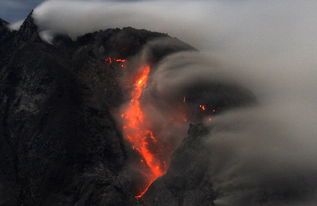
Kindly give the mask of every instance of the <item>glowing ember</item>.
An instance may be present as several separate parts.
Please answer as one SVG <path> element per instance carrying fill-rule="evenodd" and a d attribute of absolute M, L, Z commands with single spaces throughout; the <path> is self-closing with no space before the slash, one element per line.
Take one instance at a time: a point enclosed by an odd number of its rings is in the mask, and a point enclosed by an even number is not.
<path fill-rule="evenodd" d="M 113 58 L 109 57 L 105 59 L 105 62 L 109 64 L 112 64 L 112 59 Z"/>
<path fill-rule="evenodd" d="M 135 198 L 140 198 L 146 193 L 148 189 L 155 180 L 159 177 L 165 174 L 166 170 L 166 165 L 165 161 L 160 160 L 149 148 L 150 144 L 152 146 L 156 144 L 157 142 L 156 136 L 153 133 L 145 124 L 145 117 L 140 100 L 142 95 L 143 91 L 146 87 L 150 71 L 150 67 L 151 66 L 147 65 L 141 68 L 141 74 L 136 78 L 131 95 L 131 98 L 128 106 L 124 110 L 120 117 L 123 119 L 123 134 L 125 138 L 129 141 L 133 149 L 139 152 L 143 159 L 142 158 L 140 162 L 146 166 L 146 171 L 142 171 L 145 177 L 146 181 L 145 186 L 140 194 L 136 195 Z"/>
<path fill-rule="evenodd" d="M 126 59 L 114 59 L 114 61 L 118 62 L 122 62 L 123 63 L 127 61 Z"/>
<path fill-rule="evenodd" d="M 120 67 L 124 69 L 125 67 L 126 69 L 126 65 L 127 61 L 126 59 L 119 59 L 110 57 L 106 57 L 108 58 L 105 58 L 105 61 L 107 64 L 111 64 L 115 62 L 115 63 L 119 63 Z"/>
<path fill-rule="evenodd" d="M 206 106 L 204 105 L 199 105 L 200 109 L 203 111 L 207 110 L 206 109 Z"/>

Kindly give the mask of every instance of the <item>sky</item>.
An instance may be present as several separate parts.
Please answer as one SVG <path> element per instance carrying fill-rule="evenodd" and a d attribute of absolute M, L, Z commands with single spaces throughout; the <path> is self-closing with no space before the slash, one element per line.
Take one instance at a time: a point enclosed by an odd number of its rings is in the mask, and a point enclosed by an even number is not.
<path fill-rule="evenodd" d="M 9 22 L 14 22 L 20 20 L 24 18 L 39 4 L 45 0 L 1 0 L 0 3 L 0 18 L 1 18 Z"/>

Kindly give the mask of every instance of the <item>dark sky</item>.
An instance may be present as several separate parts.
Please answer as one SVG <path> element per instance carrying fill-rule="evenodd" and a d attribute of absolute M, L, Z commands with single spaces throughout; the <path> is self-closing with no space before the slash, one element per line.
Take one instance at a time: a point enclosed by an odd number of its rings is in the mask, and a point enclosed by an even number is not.
<path fill-rule="evenodd" d="M 0 18 L 1 18 L 7 21 L 12 22 L 25 18 L 29 12 L 39 4 L 45 0 L 0 0 Z"/>

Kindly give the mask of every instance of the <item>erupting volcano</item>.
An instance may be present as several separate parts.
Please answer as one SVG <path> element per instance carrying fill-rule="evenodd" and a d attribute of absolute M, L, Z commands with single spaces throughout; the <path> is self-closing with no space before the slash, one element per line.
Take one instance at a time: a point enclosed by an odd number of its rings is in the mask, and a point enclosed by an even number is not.
<path fill-rule="evenodd" d="M 131 98 L 128 105 L 124 110 L 121 115 L 123 122 L 123 132 L 124 136 L 130 143 L 133 149 L 137 151 L 141 156 L 142 159 L 140 161 L 143 167 L 141 172 L 145 179 L 145 184 L 140 193 L 134 197 L 141 198 L 146 192 L 151 185 L 156 179 L 165 174 L 167 168 L 166 165 L 166 161 L 159 158 L 157 156 L 150 148 L 154 148 L 159 145 L 158 140 L 151 129 L 145 123 L 146 116 L 144 112 L 140 100 L 141 96 L 142 98 L 143 91 L 146 87 L 149 76 L 150 70 L 150 65 L 146 65 L 140 69 L 141 73 L 137 77 L 133 85 L 133 89 L 131 93 Z"/>

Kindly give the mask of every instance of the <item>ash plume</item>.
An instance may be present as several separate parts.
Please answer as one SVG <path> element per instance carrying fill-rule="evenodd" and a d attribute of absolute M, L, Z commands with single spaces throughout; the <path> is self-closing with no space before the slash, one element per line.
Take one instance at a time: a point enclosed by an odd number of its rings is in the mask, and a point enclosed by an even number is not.
<path fill-rule="evenodd" d="M 209 176 L 219 194 L 216 205 L 230 205 L 234 206 L 247 205 L 290 205 L 299 206 L 316 204 L 317 165 L 314 163 L 317 156 L 316 149 L 317 97 L 316 93 L 317 63 L 315 56 L 317 47 L 316 41 L 317 29 L 315 22 L 317 3 L 313 1 L 302 2 L 281 0 L 271 1 L 183 1 L 170 1 L 131 2 L 127 3 L 103 2 L 49 1 L 39 6 L 33 13 L 36 21 L 42 31 L 47 31 L 51 34 L 66 34 L 74 38 L 85 33 L 105 28 L 130 26 L 166 32 L 188 42 L 202 52 L 193 51 L 175 54 L 159 61 L 151 77 L 151 83 L 147 89 L 143 99 L 147 109 L 151 111 L 153 122 L 164 127 L 164 131 L 171 131 L 174 138 L 185 131 L 183 126 L 178 127 L 167 120 L 165 114 L 177 112 L 171 105 L 192 91 L 198 92 L 198 96 L 192 104 L 203 101 L 209 104 L 216 104 L 220 102 L 234 102 L 233 107 L 229 104 L 213 116 L 212 122 L 205 122 L 206 126 L 211 128 L 204 141 L 210 150 L 210 159 L 205 164 L 210 164 Z M 199 95 L 202 90 L 195 87 L 206 89 L 208 94 Z M 221 89 L 216 91 L 211 89 L 220 85 Z M 253 104 L 244 104 L 246 99 Z M 151 51 L 144 50 L 150 56 Z M 245 105 L 239 108 L 235 105 Z M 244 98 L 239 99 L 241 93 Z"/>

